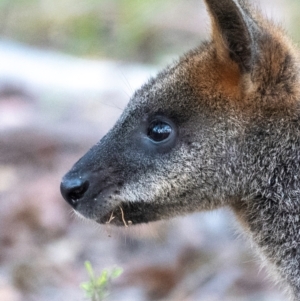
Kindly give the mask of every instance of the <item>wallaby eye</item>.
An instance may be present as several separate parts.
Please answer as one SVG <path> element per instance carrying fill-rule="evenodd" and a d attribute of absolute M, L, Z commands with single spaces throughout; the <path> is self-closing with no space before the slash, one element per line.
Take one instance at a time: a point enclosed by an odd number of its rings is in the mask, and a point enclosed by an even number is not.
<path fill-rule="evenodd" d="M 167 123 L 163 121 L 159 120 L 155 120 L 151 122 L 147 130 L 147 136 L 152 140 L 156 142 L 160 142 L 167 139 L 170 135 L 172 132 L 172 127 Z"/>

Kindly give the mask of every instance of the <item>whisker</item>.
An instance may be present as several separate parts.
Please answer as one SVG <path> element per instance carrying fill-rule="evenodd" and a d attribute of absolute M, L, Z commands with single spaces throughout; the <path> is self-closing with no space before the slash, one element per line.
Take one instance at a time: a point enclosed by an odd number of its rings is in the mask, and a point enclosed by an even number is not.
<path fill-rule="evenodd" d="M 134 90 L 130 84 L 130 83 L 122 70 L 120 70 L 120 72 L 122 76 L 124 83 L 126 86 L 128 90 L 129 88 L 130 93 L 133 94 L 134 92 Z M 125 92 L 126 94 L 128 93 L 126 92 Z M 129 97 L 131 96 L 129 95 L 128 95 Z"/>
<path fill-rule="evenodd" d="M 122 111 L 125 109 L 118 106 L 114 103 L 113 102 L 109 103 L 101 101 L 101 104 L 112 107 L 113 108 L 115 108 Z"/>

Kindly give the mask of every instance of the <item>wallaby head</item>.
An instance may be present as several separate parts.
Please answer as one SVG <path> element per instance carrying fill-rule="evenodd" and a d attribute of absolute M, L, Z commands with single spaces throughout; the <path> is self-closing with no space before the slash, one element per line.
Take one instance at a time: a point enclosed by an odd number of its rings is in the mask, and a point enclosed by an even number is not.
<path fill-rule="evenodd" d="M 185 55 L 135 92 L 128 105 L 114 127 L 73 166 L 63 179 L 61 189 L 64 198 L 82 215 L 98 222 L 121 225 L 144 223 L 203 210 L 209 210 L 223 206 L 230 206 L 256 244 L 294 295 L 300 297 L 300 251 L 299 244 L 300 182 L 299 178 L 300 152 L 299 74 L 297 53 L 280 28 L 266 20 L 243 1 L 231 0 L 205 0 L 212 22 L 212 39 Z"/>

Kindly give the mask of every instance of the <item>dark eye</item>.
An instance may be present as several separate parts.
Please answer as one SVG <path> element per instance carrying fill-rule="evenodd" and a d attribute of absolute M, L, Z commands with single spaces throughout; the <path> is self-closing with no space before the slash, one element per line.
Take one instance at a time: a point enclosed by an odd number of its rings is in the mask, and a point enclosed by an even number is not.
<path fill-rule="evenodd" d="M 160 142 L 167 139 L 170 135 L 172 132 L 172 127 L 167 123 L 163 121 L 157 120 L 151 122 L 147 130 L 147 136 L 152 140 L 156 142 Z"/>

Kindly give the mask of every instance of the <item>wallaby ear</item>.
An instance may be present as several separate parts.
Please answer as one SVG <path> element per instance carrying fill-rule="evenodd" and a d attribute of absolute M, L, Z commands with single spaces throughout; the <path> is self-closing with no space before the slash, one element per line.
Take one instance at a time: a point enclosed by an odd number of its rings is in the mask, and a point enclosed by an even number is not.
<path fill-rule="evenodd" d="M 249 13 L 242 2 L 238 2 L 238 0 L 205 0 L 212 20 L 213 38 L 217 48 L 218 57 L 223 61 L 230 59 L 238 64 L 241 72 L 249 72 L 252 64 L 255 53 L 255 42 L 254 37 L 256 26 Z"/>

